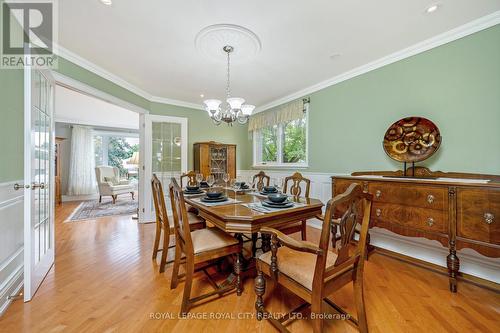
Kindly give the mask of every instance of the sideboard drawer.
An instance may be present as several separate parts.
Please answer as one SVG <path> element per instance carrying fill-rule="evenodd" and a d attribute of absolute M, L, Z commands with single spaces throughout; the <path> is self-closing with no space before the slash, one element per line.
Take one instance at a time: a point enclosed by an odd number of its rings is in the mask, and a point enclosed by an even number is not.
<path fill-rule="evenodd" d="M 441 233 L 448 233 L 448 215 L 446 211 L 430 209 L 425 209 L 397 204 L 383 203 L 374 202 L 372 209 L 372 218 L 376 220 L 381 220 L 395 224 L 425 231 L 429 231 Z"/>
<path fill-rule="evenodd" d="M 500 244 L 500 191 L 496 190 L 472 189 L 459 189 L 457 196 L 457 234 L 460 237 L 496 244 Z"/>
<path fill-rule="evenodd" d="M 448 196 L 447 188 L 407 184 L 383 182 L 371 182 L 368 187 L 370 192 L 373 196 L 374 202 L 381 202 L 398 204 L 441 210 L 445 210 L 447 206 Z"/>

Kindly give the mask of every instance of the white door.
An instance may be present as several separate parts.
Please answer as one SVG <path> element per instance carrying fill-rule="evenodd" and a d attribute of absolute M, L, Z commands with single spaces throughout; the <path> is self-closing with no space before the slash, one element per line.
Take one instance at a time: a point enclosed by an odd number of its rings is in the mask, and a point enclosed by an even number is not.
<path fill-rule="evenodd" d="M 141 114 L 140 159 L 141 166 L 140 171 L 140 187 L 139 191 L 140 195 L 139 206 L 139 222 L 146 223 L 155 221 L 155 215 L 151 187 L 151 183 L 152 175 L 155 174 L 163 184 L 164 194 L 168 196 L 168 187 L 171 177 L 179 178 L 182 173 L 187 171 L 188 158 L 187 154 L 188 150 L 188 122 L 187 118 Z M 167 206 L 170 199 L 166 198 Z"/>
<path fill-rule="evenodd" d="M 30 301 L 54 262 L 54 134 L 53 130 L 54 88 L 54 80 L 49 70 L 42 70 L 25 67 L 24 74 L 24 116 L 25 120 L 24 169 L 25 196 L 24 203 L 24 301 Z"/>

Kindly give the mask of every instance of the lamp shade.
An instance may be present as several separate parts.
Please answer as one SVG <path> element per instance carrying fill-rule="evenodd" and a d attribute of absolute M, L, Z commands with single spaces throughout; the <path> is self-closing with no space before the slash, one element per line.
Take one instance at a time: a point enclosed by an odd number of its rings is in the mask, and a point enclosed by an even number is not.
<path fill-rule="evenodd" d="M 231 109 L 241 109 L 242 104 L 246 101 L 242 98 L 235 97 L 233 98 L 229 98 L 226 100 L 229 105 L 230 105 Z"/>
<path fill-rule="evenodd" d="M 221 101 L 216 99 L 208 99 L 204 101 L 204 103 L 208 112 L 213 111 L 213 112 L 218 111 Z"/>
<path fill-rule="evenodd" d="M 241 106 L 241 110 L 244 115 L 249 116 L 250 116 L 255 108 L 255 105 L 245 104 Z"/>
<path fill-rule="evenodd" d="M 134 152 L 132 156 L 127 163 L 133 165 L 138 165 L 140 164 L 139 159 L 139 152 Z"/>

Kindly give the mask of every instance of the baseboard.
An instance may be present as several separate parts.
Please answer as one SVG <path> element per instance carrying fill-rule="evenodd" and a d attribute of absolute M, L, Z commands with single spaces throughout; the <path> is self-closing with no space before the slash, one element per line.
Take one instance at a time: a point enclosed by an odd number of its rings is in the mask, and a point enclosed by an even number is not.
<path fill-rule="evenodd" d="M 62 202 L 82 201 L 96 200 L 100 197 L 99 196 L 98 194 L 94 194 L 92 195 L 80 195 L 76 196 L 64 195 L 62 197 Z"/>
<path fill-rule="evenodd" d="M 445 267 L 402 254 L 375 246 L 375 253 L 376 253 L 411 264 L 420 267 L 430 270 L 434 272 L 448 276 L 448 271 Z M 474 284 L 494 291 L 500 294 L 500 284 L 489 280 L 483 279 L 479 277 L 465 273 L 459 272 L 458 276 L 458 280 Z"/>
<path fill-rule="evenodd" d="M 0 292 L 0 315 L 1 317 L 8 307 L 13 301 L 12 296 L 18 295 L 23 286 L 23 276 L 24 268 L 22 264 L 12 273 L 4 287 Z"/>

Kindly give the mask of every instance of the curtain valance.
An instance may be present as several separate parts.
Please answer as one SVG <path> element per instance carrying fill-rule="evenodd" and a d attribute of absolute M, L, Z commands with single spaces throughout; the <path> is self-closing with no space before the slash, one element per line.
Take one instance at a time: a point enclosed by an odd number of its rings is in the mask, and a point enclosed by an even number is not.
<path fill-rule="evenodd" d="M 302 118 L 304 115 L 304 103 L 306 102 L 301 99 L 286 104 L 275 109 L 258 113 L 250 117 L 248 127 L 248 131 L 252 131 L 290 121 Z"/>

